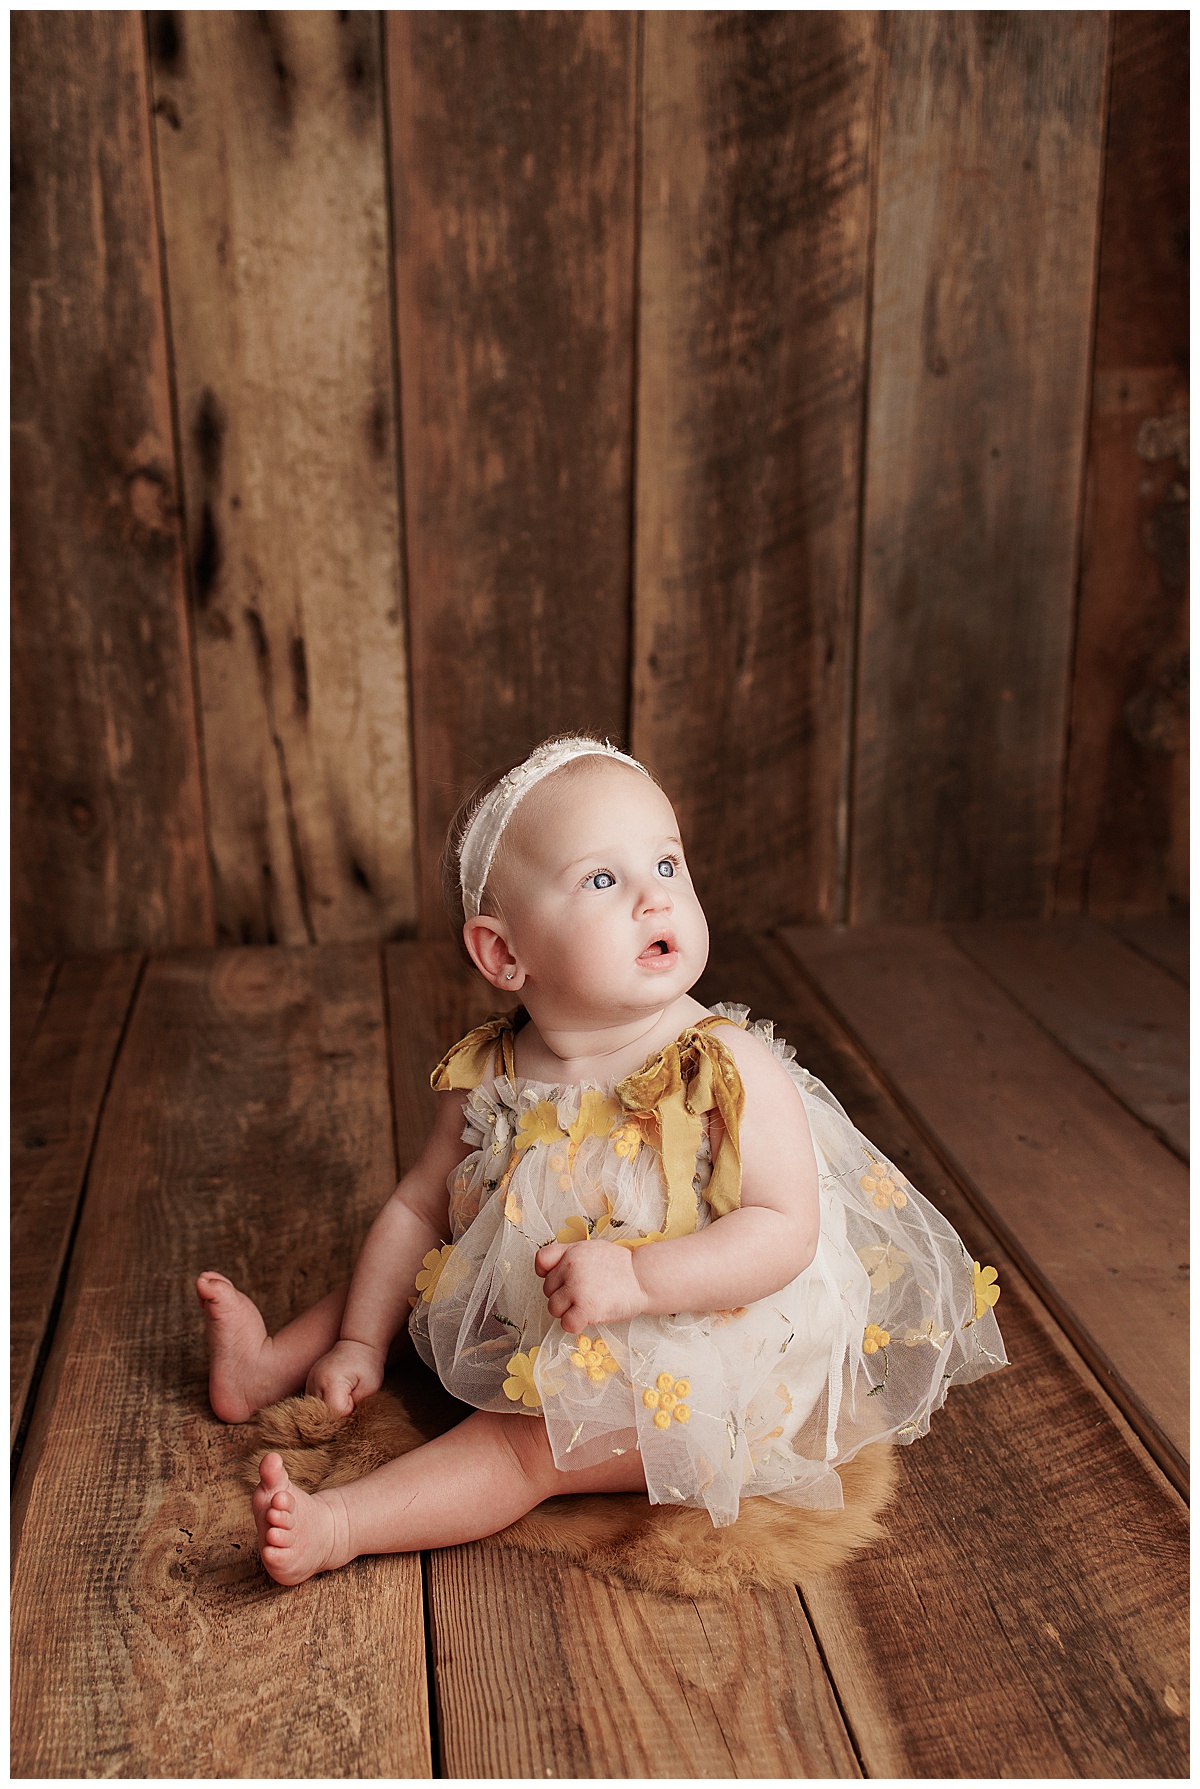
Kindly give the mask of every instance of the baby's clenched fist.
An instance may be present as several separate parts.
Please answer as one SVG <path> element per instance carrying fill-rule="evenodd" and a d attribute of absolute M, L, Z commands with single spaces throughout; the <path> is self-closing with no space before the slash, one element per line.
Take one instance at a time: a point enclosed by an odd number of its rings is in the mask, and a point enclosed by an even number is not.
<path fill-rule="evenodd" d="M 350 1414 L 364 1398 L 382 1386 L 385 1357 L 383 1351 L 363 1343 L 342 1339 L 315 1363 L 308 1375 L 305 1389 L 309 1395 L 321 1397 L 333 1410 L 341 1414 Z"/>
<path fill-rule="evenodd" d="M 577 1335 L 593 1324 L 618 1321 L 639 1315 L 646 1309 L 646 1298 L 636 1272 L 632 1251 L 612 1243 L 594 1240 L 569 1244 L 552 1243 L 540 1249 L 535 1256 L 535 1270 L 542 1277 L 550 1315 L 559 1320 L 565 1332 Z"/>

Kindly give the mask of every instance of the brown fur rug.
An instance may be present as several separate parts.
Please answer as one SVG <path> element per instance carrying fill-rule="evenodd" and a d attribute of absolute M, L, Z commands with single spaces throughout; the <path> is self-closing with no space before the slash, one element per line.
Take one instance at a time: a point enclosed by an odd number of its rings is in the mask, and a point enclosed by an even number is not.
<path fill-rule="evenodd" d="M 553 1498 L 483 1543 L 551 1554 L 634 1587 L 680 1597 L 731 1597 L 750 1585 L 770 1589 L 792 1586 L 805 1576 L 835 1567 L 885 1532 L 877 1517 L 894 1490 L 897 1469 L 893 1447 L 872 1444 L 840 1469 L 845 1507 L 837 1512 L 799 1509 L 762 1497 L 745 1499 L 737 1523 L 718 1530 L 703 1509 L 651 1504 L 644 1495 L 611 1493 Z M 345 1485 L 427 1440 L 396 1396 L 384 1390 L 364 1400 L 350 1418 L 340 1418 L 318 1397 L 291 1397 L 258 1413 L 259 1444 L 247 1465 L 247 1480 L 257 1484 L 257 1463 L 267 1451 L 279 1451 L 292 1481 L 309 1490 Z"/>

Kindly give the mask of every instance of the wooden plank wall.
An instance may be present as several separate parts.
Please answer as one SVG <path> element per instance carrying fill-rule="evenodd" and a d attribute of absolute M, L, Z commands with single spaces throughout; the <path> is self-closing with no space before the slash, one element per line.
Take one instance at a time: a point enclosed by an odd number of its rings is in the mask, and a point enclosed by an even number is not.
<path fill-rule="evenodd" d="M 1184 894 L 1179 526 L 1185 510 L 1179 352 L 1186 309 L 1184 15 L 1076 13 L 117 13 L 17 14 L 14 21 L 14 935 L 22 960 L 100 949 L 437 935 L 436 864 L 444 822 L 465 785 L 555 729 L 595 726 L 655 763 L 705 858 L 702 890 L 717 923 L 1041 916 L 1055 908 L 1150 915 Z"/>
<path fill-rule="evenodd" d="M 414 917 L 410 762 L 380 35 L 372 13 L 149 13 L 151 61 L 195 625 L 195 655 L 205 753 L 216 933 L 220 942 L 375 939 Z"/>
<path fill-rule="evenodd" d="M 843 773 L 849 735 L 870 240 L 871 144 L 877 85 L 878 29 L 873 13 L 692 13 L 647 14 L 644 79 L 643 219 L 639 358 L 633 743 L 679 800 L 684 837 L 707 842 L 698 885 L 712 924 L 739 924 L 748 894 L 758 924 L 768 924 L 800 899 L 818 916 L 836 915 L 845 824 Z"/>
<path fill-rule="evenodd" d="M 909 13 L 889 15 L 879 156 L 871 379 L 867 430 L 850 918 L 865 921 L 1043 913 L 1051 900 L 1058 841 L 1104 111 L 1106 24 L 1102 13 Z"/>
<path fill-rule="evenodd" d="M 35 959 L 106 949 L 202 944 L 212 937 L 198 742 L 185 605 L 178 471 L 174 447 L 141 19 L 135 13 L 27 12 L 12 18 L 12 768 L 13 928 L 21 955 Z"/>
<path fill-rule="evenodd" d="M 1115 14 L 1086 505 L 1067 801 L 1058 891 L 1059 910 L 1115 915 L 1179 904 L 1187 899 L 1187 662 L 1188 444 L 1187 440 L 1189 144 L 1187 113 L 1189 18 L 1187 12 Z"/>
<path fill-rule="evenodd" d="M 636 13 L 605 12 L 544 14 L 407 12 L 390 15 L 388 34 L 406 508 L 413 596 L 411 639 L 423 929 L 444 936 L 438 875 L 442 838 L 460 799 L 477 780 L 552 732 L 593 728 L 622 737 L 627 729 L 631 372 L 634 345 Z"/>

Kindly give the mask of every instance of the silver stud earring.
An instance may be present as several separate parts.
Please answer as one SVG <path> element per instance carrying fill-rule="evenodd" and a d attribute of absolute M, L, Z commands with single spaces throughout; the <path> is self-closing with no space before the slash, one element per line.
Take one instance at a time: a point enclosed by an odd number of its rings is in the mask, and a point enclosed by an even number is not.
<path fill-rule="evenodd" d="M 515 972 L 513 969 L 509 969 L 506 973 L 506 980 L 511 981 L 513 978 Z"/>

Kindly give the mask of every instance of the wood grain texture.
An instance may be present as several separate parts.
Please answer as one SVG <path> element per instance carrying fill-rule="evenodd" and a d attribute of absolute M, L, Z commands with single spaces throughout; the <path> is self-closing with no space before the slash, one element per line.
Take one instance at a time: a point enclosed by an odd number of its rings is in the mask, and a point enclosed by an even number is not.
<path fill-rule="evenodd" d="M 1189 266 L 1189 17 L 1183 12 L 1117 12 L 1112 15 L 1113 49 L 1096 314 L 1095 369 L 1071 720 L 1071 746 L 1057 902 L 1059 909 L 1108 915 L 1149 913 L 1188 898 L 1188 739 L 1187 658 Z"/>
<path fill-rule="evenodd" d="M 901 1452 L 901 1494 L 886 1516 L 888 1538 L 835 1575 L 803 1585 L 804 1600 L 867 1775 L 900 1779 L 973 1776 L 1167 1776 L 1186 1772 L 1186 1512 L 941 1158 L 893 1099 L 831 1011 L 777 946 L 719 938 L 699 997 L 750 1001 L 756 1016 L 772 1016 L 805 1065 L 826 1082 L 857 1124 L 948 1217 L 978 1259 L 997 1265 L 1003 1293 L 997 1310 L 1012 1366 L 951 1394 L 927 1436 Z"/>
<path fill-rule="evenodd" d="M 104 1099 L 142 961 L 133 953 L 68 960 L 62 965 L 30 1051 L 14 1081 L 11 1111 L 10 1253 L 10 1446 L 17 1434 L 66 1258 Z"/>
<path fill-rule="evenodd" d="M 1090 1363 L 1150 1445 L 1150 1431 L 1181 1472 L 1187 1457 L 1187 1175 L 1177 1158 L 1125 1111 L 936 928 L 863 927 L 844 930 L 787 927 L 781 935 L 899 1095 L 920 1118 Z"/>
<path fill-rule="evenodd" d="M 636 14 L 628 13 L 395 13 L 387 21 L 415 747 L 423 933 L 444 937 L 437 867 L 447 822 L 474 781 L 556 731 L 598 729 L 623 739 L 627 724 L 634 247 Z"/>
<path fill-rule="evenodd" d="M 57 963 L 51 960 L 36 964 L 26 965 L 14 962 L 10 967 L 10 1082 L 15 1081 L 41 1020 L 58 968 Z"/>
<path fill-rule="evenodd" d="M 365 1560 L 291 1591 L 271 1584 L 257 1563 L 248 1496 L 237 1475 L 248 1431 L 222 1427 L 207 1412 L 204 1336 L 191 1280 L 200 1268 L 218 1264 L 257 1296 L 272 1328 L 346 1273 L 369 1220 L 394 1183 L 379 953 L 360 946 L 317 951 L 243 950 L 156 960 L 148 969 L 104 1117 L 60 1321 L 18 1487 L 20 1538 L 12 1600 L 14 1775 L 413 1777 L 430 1775 L 419 1562 L 405 1557 Z"/>
<path fill-rule="evenodd" d="M 640 292 L 633 743 L 676 799 L 686 841 L 707 842 L 695 877 L 711 921 L 768 926 L 788 917 L 837 917 L 856 586 L 877 26 L 874 13 L 646 13 Z"/>
<path fill-rule="evenodd" d="M 1190 978 L 1190 941 L 1188 921 L 1181 916 L 1161 917 L 1113 922 L 1113 930 L 1137 951 L 1167 970 L 1186 986 Z"/>
<path fill-rule="evenodd" d="M 397 1159 L 402 1173 L 407 1171 L 420 1155 L 434 1122 L 437 1098 L 430 1086 L 430 1075 L 448 1049 L 483 1019 L 500 1011 L 512 1011 L 519 1004 L 515 997 L 502 995 L 484 981 L 451 944 L 421 941 L 388 945 L 384 953 L 387 992 Z"/>
<path fill-rule="evenodd" d="M 681 1603 L 623 1589 L 547 1558 L 465 1546 L 431 1555 L 428 1581 L 431 1639 L 444 1773 L 469 1777 L 853 1776 L 859 1773 L 812 1637 L 794 1596 L 753 1594 L 735 1605 Z M 499 1003 L 496 993 L 447 946 L 404 943 L 386 949 L 400 1161 L 410 1163 L 426 1138 L 436 1096 L 429 1091 L 429 1072 L 446 1048 Z"/>
<path fill-rule="evenodd" d="M 1055 922 L 995 922 L 950 928 L 954 940 L 1127 1107 L 1186 1162 L 1189 1148 L 1188 996 L 1176 979 L 1118 940 L 1108 928 L 1088 919 L 1061 919 Z"/>
<path fill-rule="evenodd" d="M 849 908 L 851 920 L 1038 916 L 1049 909 L 1057 855 L 1086 413 L 1108 25 L 1103 13 L 908 13 L 888 15 L 878 179 Z"/>
<path fill-rule="evenodd" d="M 548 1558 L 468 1546 L 432 1555 L 429 1582 L 431 1634 L 444 1772 L 461 1777 L 658 1778 L 846 1778 L 861 1774 L 810 1629 L 795 1595 L 753 1592 L 734 1602 L 684 1602 L 620 1588 Z"/>
<path fill-rule="evenodd" d="M 200 12 L 150 13 L 149 24 L 186 501 L 218 933 L 222 942 L 352 940 L 388 936 L 416 921 L 412 804 L 380 31 L 374 12 Z"/>
<path fill-rule="evenodd" d="M 909 1449 L 904 1460 L 905 1489 L 891 1513 L 888 1539 L 865 1557 L 858 1572 L 801 1587 L 869 1776 L 897 1778 L 987 1775 L 1023 1778 L 1187 1775 L 1188 1655 L 1184 1603 L 1188 1550 L 1186 1511 L 1129 1453 L 1095 1402 L 1086 1397 L 1019 1306 L 1005 1310 L 1005 1335 L 1015 1366 L 947 1406 L 936 1434 Z"/>
<path fill-rule="evenodd" d="M 141 22 L 138 12 L 85 12 L 15 14 L 12 33 L 12 623 L 13 927 L 18 955 L 32 959 L 91 951 L 210 943 L 213 935 L 188 637 Z"/>

